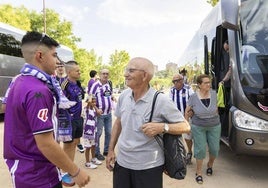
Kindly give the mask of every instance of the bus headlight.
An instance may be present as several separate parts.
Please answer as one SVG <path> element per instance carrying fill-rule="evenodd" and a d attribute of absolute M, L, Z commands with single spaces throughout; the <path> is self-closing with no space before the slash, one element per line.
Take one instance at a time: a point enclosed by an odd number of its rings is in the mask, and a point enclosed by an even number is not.
<path fill-rule="evenodd" d="M 264 120 L 253 116 L 240 110 L 235 110 L 234 113 L 234 118 L 235 124 L 239 127 L 247 129 L 256 130 L 264 131 L 268 131 L 268 121 L 266 121 Z"/>

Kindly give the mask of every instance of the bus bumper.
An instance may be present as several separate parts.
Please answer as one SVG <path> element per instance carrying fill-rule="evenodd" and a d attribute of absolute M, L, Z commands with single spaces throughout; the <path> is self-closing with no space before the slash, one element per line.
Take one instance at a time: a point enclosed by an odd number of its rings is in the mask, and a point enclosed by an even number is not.
<path fill-rule="evenodd" d="M 242 128 L 237 125 L 234 119 L 234 114 L 231 109 L 231 116 L 232 126 L 230 131 L 229 140 L 229 145 L 233 151 L 237 154 L 257 155 L 260 156 L 268 156 L 268 131 L 254 130 Z"/>

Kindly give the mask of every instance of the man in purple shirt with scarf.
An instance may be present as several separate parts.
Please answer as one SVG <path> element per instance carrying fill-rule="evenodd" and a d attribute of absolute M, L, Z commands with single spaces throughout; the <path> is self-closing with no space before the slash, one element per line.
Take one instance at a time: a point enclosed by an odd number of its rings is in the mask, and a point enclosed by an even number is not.
<path fill-rule="evenodd" d="M 56 67 L 59 62 L 57 58 L 56 48 L 60 45 L 48 36 L 37 32 L 29 32 L 23 37 L 21 50 L 26 63 L 22 69 L 20 75 L 18 75 L 10 87 L 6 103 L 4 130 L 4 157 L 12 178 L 13 187 L 26 188 L 62 188 L 61 179 L 58 167 L 68 172 L 79 186 L 85 186 L 89 181 L 89 176 L 69 159 L 58 143 L 54 139 L 54 132 L 57 127 L 56 109 L 62 96 L 51 76 L 54 74 Z"/>

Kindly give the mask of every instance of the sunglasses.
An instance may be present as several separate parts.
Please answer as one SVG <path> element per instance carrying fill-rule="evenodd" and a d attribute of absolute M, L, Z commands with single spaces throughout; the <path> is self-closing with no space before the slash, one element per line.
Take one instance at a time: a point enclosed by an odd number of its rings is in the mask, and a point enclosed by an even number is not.
<path fill-rule="evenodd" d="M 47 39 L 51 40 L 51 39 L 46 33 L 42 33 L 42 35 L 39 41 L 40 44 L 45 42 L 43 41 L 45 40 L 49 40 Z"/>
<path fill-rule="evenodd" d="M 175 84 L 178 82 L 182 81 L 184 79 L 175 79 L 177 80 L 172 80 L 172 83 Z"/>

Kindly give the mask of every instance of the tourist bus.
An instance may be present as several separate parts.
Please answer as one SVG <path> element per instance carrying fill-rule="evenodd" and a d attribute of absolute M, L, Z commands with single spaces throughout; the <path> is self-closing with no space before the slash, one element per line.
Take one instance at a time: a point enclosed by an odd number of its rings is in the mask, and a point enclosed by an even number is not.
<path fill-rule="evenodd" d="M 228 130 L 221 135 L 221 140 L 231 148 L 236 154 L 244 154 L 268 156 L 268 20 L 268 0 L 222 0 L 215 6 L 204 20 L 180 59 L 179 64 L 204 66 L 203 72 L 210 75 L 212 79 L 212 89 L 218 91 L 218 85 L 221 80 L 219 78 L 221 67 L 222 50 L 224 41 L 228 40 L 229 46 L 229 57 L 231 69 L 229 102 L 221 116 L 222 128 Z"/>
<path fill-rule="evenodd" d="M 0 114 L 2 114 L 3 113 L 2 108 L 2 101 L 9 84 L 11 80 L 15 75 L 19 74 L 20 69 L 21 69 L 25 62 L 23 58 L 22 59 L 21 46 L 21 41 L 23 36 L 26 32 L 24 31 L 9 25 L 0 22 Z M 60 46 L 57 50 L 58 55 L 60 59 L 64 61 L 73 60 L 74 58 L 73 51 L 69 48 L 67 46 L 61 45 Z"/>

